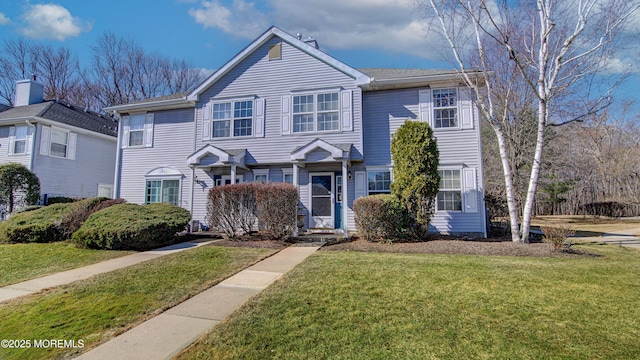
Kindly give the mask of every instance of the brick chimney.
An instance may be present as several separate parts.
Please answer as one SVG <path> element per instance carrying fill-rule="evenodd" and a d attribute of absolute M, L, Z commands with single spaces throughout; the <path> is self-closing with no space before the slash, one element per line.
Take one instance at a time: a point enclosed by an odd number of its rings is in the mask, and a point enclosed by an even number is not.
<path fill-rule="evenodd" d="M 43 101 L 43 84 L 36 81 L 36 77 L 35 75 L 30 79 L 16 81 L 16 90 L 15 101 L 14 106 L 22 106 L 40 103 Z"/>

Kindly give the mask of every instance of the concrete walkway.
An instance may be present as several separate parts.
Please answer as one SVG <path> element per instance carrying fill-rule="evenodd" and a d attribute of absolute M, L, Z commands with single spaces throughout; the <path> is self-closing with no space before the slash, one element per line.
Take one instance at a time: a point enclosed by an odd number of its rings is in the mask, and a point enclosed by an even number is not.
<path fill-rule="evenodd" d="M 251 297 L 257 294 L 316 251 L 321 246 L 311 245 L 307 246 L 295 246 L 289 247 L 225 280 L 211 288 L 176 306 L 78 357 L 83 360 L 94 359 L 169 359 L 185 348 L 247 301 Z"/>
<path fill-rule="evenodd" d="M 608 233 L 603 234 L 601 237 L 574 237 L 571 239 L 578 239 L 576 240 L 599 242 L 601 243 L 617 245 L 625 247 L 634 248 L 640 251 L 640 236 L 633 234 L 640 234 L 640 227 L 635 229 L 631 229 L 615 231 Z"/>
<path fill-rule="evenodd" d="M 48 288 L 64 285 L 72 282 L 89 278 L 93 276 L 133 265 L 163 256 L 209 244 L 211 241 L 203 240 L 205 241 L 191 241 L 173 245 L 145 252 L 142 252 L 113 259 L 89 265 L 18 283 L 6 286 L 0 288 L 0 302 L 35 293 Z"/>

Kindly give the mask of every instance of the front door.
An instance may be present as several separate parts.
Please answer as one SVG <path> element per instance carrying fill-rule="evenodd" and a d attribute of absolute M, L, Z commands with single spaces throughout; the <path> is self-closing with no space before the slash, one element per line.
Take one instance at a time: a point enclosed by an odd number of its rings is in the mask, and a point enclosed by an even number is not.
<path fill-rule="evenodd" d="M 334 229 L 334 216 L 335 190 L 334 177 L 333 173 L 311 173 L 311 188 L 310 192 L 311 214 L 311 228 L 319 228 Z"/>

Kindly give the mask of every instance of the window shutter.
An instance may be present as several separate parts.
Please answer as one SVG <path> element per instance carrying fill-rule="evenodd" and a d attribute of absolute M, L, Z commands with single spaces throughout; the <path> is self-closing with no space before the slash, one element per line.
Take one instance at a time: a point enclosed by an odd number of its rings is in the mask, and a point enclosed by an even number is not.
<path fill-rule="evenodd" d="M 209 140 L 211 137 L 211 124 L 212 110 L 211 105 L 212 104 L 208 103 L 202 108 L 203 125 L 202 140 Z"/>
<path fill-rule="evenodd" d="M 424 90 L 419 90 L 419 120 L 423 122 L 427 122 L 433 129 L 432 110 L 432 103 L 431 90 L 428 89 Z"/>
<path fill-rule="evenodd" d="M 352 130 L 352 90 L 345 90 L 341 91 L 342 103 L 341 101 L 342 121 L 342 131 L 348 131 Z"/>
<path fill-rule="evenodd" d="M 366 196 L 367 192 L 367 183 L 366 172 L 364 171 L 356 171 L 355 174 L 355 196 L 354 200 L 359 198 L 360 197 Z"/>
<path fill-rule="evenodd" d="M 474 127 L 473 122 L 472 99 L 471 94 L 471 89 L 464 87 L 460 87 L 458 90 L 458 101 L 459 115 L 461 122 L 461 129 L 471 129 Z"/>
<path fill-rule="evenodd" d="M 46 126 L 42 126 L 41 128 L 40 155 L 49 155 L 50 148 L 51 128 Z"/>
<path fill-rule="evenodd" d="M 265 99 L 254 99 L 254 111 L 255 109 L 254 116 L 255 120 L 254 123 L 254 137 L 265 137 Z"/>
<path fill-rule="evenodd" d="M 123 116 L 122 119 L 121 123 L 122 129 L 122 137 L 121 146 L 123 149 L 128 147 L 129 137 L 129 127 L 130 129 L 129 122 L 129 116 Z"/>
<path fill-rule="evenodd" d="M 147 113 L 146 116 L 145 122 L 144 143 L 144 147 L 152 147 L 153 145 L 154 120 L 154 114 L 152 113 Z"/>
<path fill-rule="evenodd" d="M 27 134 L 26 149 L 26 154 L 31 154 L 33 145 L 33 137 L 32 126 L 28 126 Z"/>
<path fill-rule="evenodd" d="M 14 148 L 15 144 L 16 130 L 15 126 L 11 126 L 9 130 L 9 144 L 8 153 L 9 155 L 13 155 Z"/>
<path fill-rule="evenodd" d="M 71 160 L 75 160 L 76 153 L 77 139 L 77 134 L 70 132 L 68 135 L 67 154 L 67 158 Z"/>
<path fill-rule="evenodd" d="M 285 135 L 291 133 L 290 128 L 290 101 L 291 97 L 288 95 L 286 95 L 282 97 L 282 121 L 281 134 Z"/>
<path fill-rule="evenodd" d="M 463 187 L 464 195 L 464 212 L 474 213 L 478 211 L 477 191 L 476 170 L 475 168 L 463 168 L 463 177 L 464 183 Z"/>

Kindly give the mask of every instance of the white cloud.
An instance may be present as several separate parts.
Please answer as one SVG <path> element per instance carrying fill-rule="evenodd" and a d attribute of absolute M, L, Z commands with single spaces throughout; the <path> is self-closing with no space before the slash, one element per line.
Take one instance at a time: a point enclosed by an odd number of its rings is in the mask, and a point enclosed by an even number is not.
<path fill-rule="evenodd" d="M 5 14 L 0 12 L 0 26 L 9 24 L 11 22 L 9 18 L 5 16 Z"/>
<path fill-rule="evenodd" d="M 304 37 L 311 36 L 316 38 L 321 48 L 338 49 L 359 49 L 372 48 L 400 54 L 409 54 L 434 59 L 441 59 L 440 50 L 433 51 L 434 47 L 440 44 L 434 35 L 426 31 L 427 25 L 415 8 L 416 0 L 326 0 L 322 1 L 312 0 L 266 0 L 263 9 L 257 8 L 254 3 L 243 0 L 234 0 L 226 4 L 221 0 L 201 1 L 197 8 L 190 8 L 189 13 L 197 22 L 207 28 L 219 29 L 226 33 L 251 40 L 259 35 L 271 25 L 275 25 L 294 35 L 300 32 Z"/>
<path fill-rule="evenodd" d="M 78 36 L 81 32 L 91 30 L 91 24 L 84 22 L 80 19 L 72 16 L 70 12 L 65 8 L 56 4 L 37 4 L 28 6 L 27 10 L 23 13 L 22 18 L 25 22 L 24 26 L 21 30 L 22 34 L 28 37 L 43 39 L 53 39 L 62 41 L 69 37 L 73 37 Z"/>

